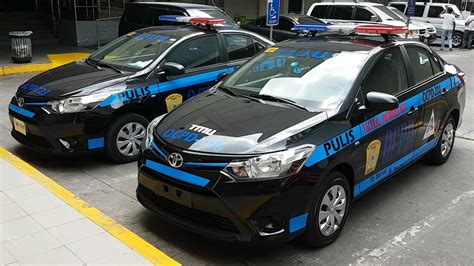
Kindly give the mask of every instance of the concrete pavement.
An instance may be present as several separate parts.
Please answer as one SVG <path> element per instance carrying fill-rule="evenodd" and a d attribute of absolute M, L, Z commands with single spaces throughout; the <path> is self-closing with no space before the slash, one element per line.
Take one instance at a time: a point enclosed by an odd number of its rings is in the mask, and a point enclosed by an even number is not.
<path fill-rule="evenodd" d="M 296 241 L 280 245 L 254 246 L 233 245 L 210 240 L 183 230 L 160 220 L 141 206 L 135 198 L 136 178 L 136 164 L 111 165 L 99 154 L 86 157 L 59 158 L 35 154 L 18 144 L 9 136 L 11 128 L 6 106 L 19 84 L 32 75 L 19 75 L 0 77 L 0 106 L 4 106 L 0 114 L 0 144 L 30 163 L 68 189 L 143 238 L 174 259 L 184 264 L 267 264 L 284 265 L 300 263 L 305 264 L 372 264 L 459 264 L 472 264 L 474 245 L 474 175 L 474 100 L 472 93 L 474 86 L 474 51 L 439 52 L 447 61 L 456 64 L 466 72 L 468 85 L 467 90 L 467 107 L 464 114 L 464 123 L 458 131 L 454 150 L 448 163 L 437 167 L 417 163 L 353 203 L 347 223 L 337 242 L 323 249 L 307 249 Z"/>

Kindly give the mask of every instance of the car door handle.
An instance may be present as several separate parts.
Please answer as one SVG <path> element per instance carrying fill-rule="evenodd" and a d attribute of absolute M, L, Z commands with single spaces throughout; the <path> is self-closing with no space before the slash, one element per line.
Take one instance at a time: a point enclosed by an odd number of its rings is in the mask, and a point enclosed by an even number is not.
<path fill-rule="evenodd" d="M 418 111 L 418 107 L 411 107 L 407 114 L 409 116 L 410 116 L 417 112 Z"/>
<path fill-rule="evenodd" d="M 442 95 L 445 96 L 446 96 L 447 90 L 446 88 L 442 88 L 441 92 L 442 90 Z"/>

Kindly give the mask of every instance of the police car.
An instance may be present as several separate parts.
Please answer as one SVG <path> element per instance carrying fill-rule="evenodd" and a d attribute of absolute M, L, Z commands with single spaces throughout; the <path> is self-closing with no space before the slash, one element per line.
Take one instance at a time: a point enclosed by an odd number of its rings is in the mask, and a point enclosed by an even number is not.
<path fill-rule="evenodd" d="M 279 43 L 256 56 L 211 89 L 187 102 L 168 114 L 155 119 L 150 123 L 139 164 L 137 196 L 140 202 L 163 218 L 192 231 L 223 240 L 250 242 L 288 240 L 301 236 L 310 246 L 322 246 L 333 242 L 341 231 L 347 218 L 351 202 L 422 157 L 435 164 L 444 164 L 448 159 L 453 147 L 456 129 L 461 124 L 466 92 L 463 73 L 456 67 L 446 62 L 429 47 L 421 43 L 408 40 L 395 40 L 390 34 L 403 34 L 407 29 L 403 27 L 378 25 L 323 25 L 298 25 L 296 29 L 309 30 L 308 36 Z M 371 35 L 367 34 L 382 34 L 383 38 Z"/>
<path fill-rule="evenodd" d="M 218 81 L 218 76 L 231 72 L 250 57 L 265 49 L 273 43 L 261 36 L 244 30 L 219 28 L 219 24 L 226 22 L 222 19 L 161 16 L 162 20 L 174 20 L 192 24 L 185 26 L 168 26 L 148 28 L 127 34 L 98 50 L 86 59 L 59 67 L 36 76 L 21 85 L 9 105 L 9 115 L 13 125 L 12 136 L 21 143 L 41 152 L 60 154 L 104 149 L 109 158 L 120 163 L 132 161 L 137 159 L 141 142 L 144 138 L 148 121 L 156 116 L 170 111 L 184 101 L 208 89 Z"/>

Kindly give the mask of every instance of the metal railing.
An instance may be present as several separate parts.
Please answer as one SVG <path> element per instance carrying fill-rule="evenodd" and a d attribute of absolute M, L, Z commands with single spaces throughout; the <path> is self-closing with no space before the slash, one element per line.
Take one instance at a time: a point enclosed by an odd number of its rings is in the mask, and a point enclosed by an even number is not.
<path fill-rule="evenodd" d="M 101 46 L 101 33 L 116 31 L 116 33 L 114 37 L 114 39 L 118 37 L 118 22 L 120 21 L 121 17 L 119 16 L 117 17 L 112 17 L 108 18 L 96 19 L 96 28 L 97 44 L 97 48 L 100 48 Z M 117 22 L 116 26 L 111 27 L 101 28 L 101 25 L 108 24 L 110 25 L 112 21 L 117 21 Z M 108 23 L 103 23 L 105 22 L 110 22 Z"/>

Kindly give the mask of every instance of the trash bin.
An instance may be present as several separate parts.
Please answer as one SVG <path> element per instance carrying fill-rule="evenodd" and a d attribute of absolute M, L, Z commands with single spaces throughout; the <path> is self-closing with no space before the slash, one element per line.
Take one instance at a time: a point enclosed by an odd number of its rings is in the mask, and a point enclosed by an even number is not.
<path fill-rule="evenodd" d="M 13 31 L 9 33 L 11 41 L 11 58 L 13 62 L 20 63 L 26 63 L 32 61 L 32 45 L 30 36 L 34 32 L 30 31 Z"/>

